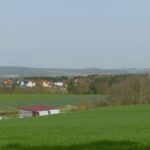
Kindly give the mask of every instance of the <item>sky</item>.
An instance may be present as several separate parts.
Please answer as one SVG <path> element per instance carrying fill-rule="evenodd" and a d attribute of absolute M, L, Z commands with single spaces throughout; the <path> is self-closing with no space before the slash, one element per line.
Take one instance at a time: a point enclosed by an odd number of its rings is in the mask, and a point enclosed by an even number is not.
<path fill-rule="evenodd" d="M 150 0 L 12 0 L 0 0 L 0 66 L 21 66 L 43 68 L 100 68 L 104 69 L 133 68 L 150 68 L 150 8 L 149 10 Z"/>

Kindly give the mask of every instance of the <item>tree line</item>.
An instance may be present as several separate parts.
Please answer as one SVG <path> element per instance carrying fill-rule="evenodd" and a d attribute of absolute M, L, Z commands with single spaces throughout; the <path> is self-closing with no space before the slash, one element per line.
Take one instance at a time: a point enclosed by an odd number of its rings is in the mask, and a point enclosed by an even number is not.
<path fill-rule="evenodd" d="M 28 88 L 21 88 L 14 84 L 13 85 L 8 87 L 6 86 L 1 85 L 0 88 L 0 93 L 56 93 L 60 94 L 64 93 L 73 94 L 97 94 L 104 95 L 108 96 L 108 103 L 110 98 L 112 100 L 109 102 L 113 102 L 118 101 L 116 102 L 121 104 L 132 103 L 149 103 L 150 101 L 150 79 L 149 75 L 138 75 L 128 74 L 126 75 L 93 75 L 82 77 L 84 76 L 70 77 L 64 77 L 66 76 L 60 77 L 32 77 L 24 78 L 27 79 L 37 80 L 42 79 L 54 81 L 61 81 L 65 82 L 66 87 L 66 91 L 63 90 L 59 88 L 51 89 L 53 88 L 44 88 L 40 87 Z"/>
<path fill-rule="evenodd" d="M 149 75 L 135 75 L 131 74 L 129 75 L 114 75 L 116 76 L 110 75 L 99 76 L 95 75 L 86 77 L 78 77 L 80 78 L 76 79 L 76 82 L 70 81 L 68 87 L 69 93 L 78 94 L 95 94 L 106 95 L 107 97 L 107 104 L 105 103 L 101 102 L 100 105 L 103 103 L 104 105 L 111 104 L 124 104 L 122 105 L 131 104 L 137 104 L 150 103 L 150 79 Z"/>

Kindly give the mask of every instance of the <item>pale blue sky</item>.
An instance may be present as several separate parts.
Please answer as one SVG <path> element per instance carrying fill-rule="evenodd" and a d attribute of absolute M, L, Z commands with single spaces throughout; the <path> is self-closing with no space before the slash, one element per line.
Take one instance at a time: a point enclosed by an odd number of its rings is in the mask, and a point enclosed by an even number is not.
<path fill-rule="evenodd" d="M 127 68 L 131 67 L 144 68 L 150 68 L 150 0 L 0 0 L 0 66 L 22 66 L 37 67 L 60 68 L 87 68 L 91 67 L 104 68 Z"/>

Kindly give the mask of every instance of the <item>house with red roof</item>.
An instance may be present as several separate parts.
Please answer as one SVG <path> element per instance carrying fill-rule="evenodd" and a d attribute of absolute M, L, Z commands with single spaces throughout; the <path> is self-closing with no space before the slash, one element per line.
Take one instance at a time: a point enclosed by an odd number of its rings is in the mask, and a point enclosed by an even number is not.
<path fill-rule="evenodd" d="M 37 106 L 28 106 L 18 107 L 19 111 L 19 117 L 22 118 L 27 117 L 42 116 L 51 115 L 58 114 L 60 113 L 60 109 L 47 106 L 39 105 Z"/>

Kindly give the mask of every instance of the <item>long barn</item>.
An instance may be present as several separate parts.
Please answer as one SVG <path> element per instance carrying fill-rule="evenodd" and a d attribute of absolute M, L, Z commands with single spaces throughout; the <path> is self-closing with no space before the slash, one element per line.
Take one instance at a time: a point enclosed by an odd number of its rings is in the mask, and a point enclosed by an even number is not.
<path fill-rule="evenodd" d="M 21 107 L 17 108 L 19 109 L 19 116 L 20 118 L 29 117 L 38 116 L 42 116 L 51 115 L 58 114 L 60 113 L 60 109 L 56 108 L 54 108 L 47 106 L 23 106 L 25 107 Z"/>

